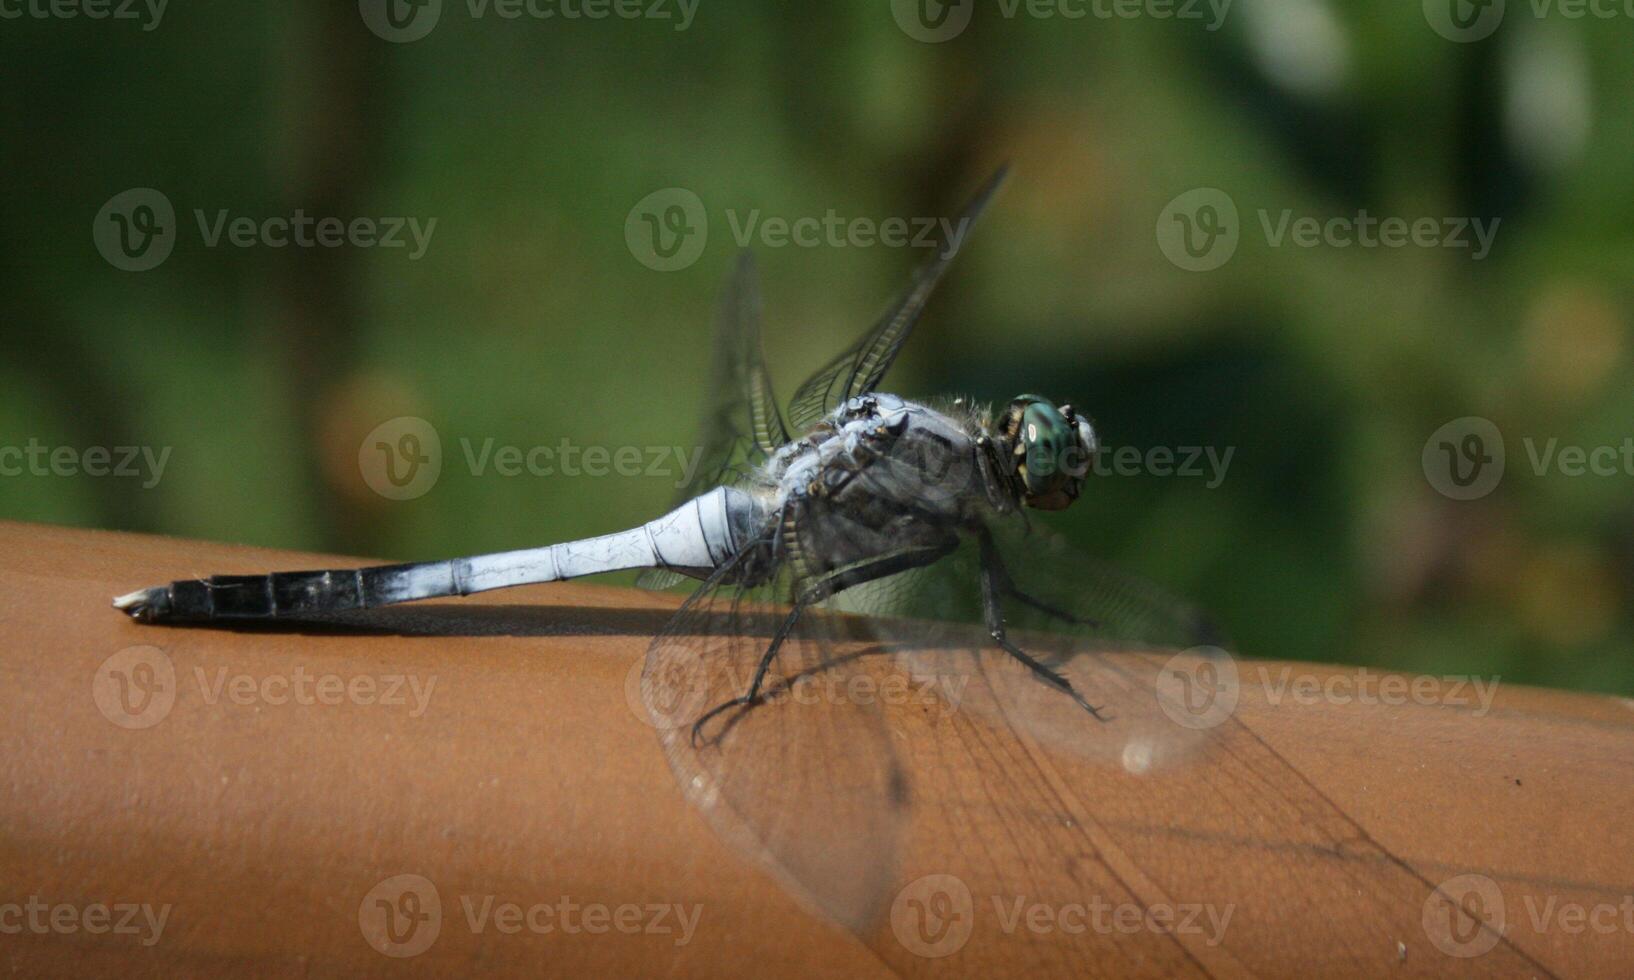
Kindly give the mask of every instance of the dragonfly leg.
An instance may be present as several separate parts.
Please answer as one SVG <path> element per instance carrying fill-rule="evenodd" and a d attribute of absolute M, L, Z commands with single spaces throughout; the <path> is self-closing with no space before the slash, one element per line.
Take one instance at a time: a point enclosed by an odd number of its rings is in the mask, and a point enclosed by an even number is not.
<path fill-rule="evenodd" d="M 730 708 L 753 704 L 758 698 L 766 675 L 782 644 L 794 627 L 805 607 L 805 603 L 797 602 L 783 620 L 757 665 L 747 692 L 712 708 L 694 722 L 691 731 L 691 738 L 694 748 L 699 746 L 701 731 L 706 722 Z"/>
<path fill-rule="evenodd" d="M 1097 720 L 1106 721 L 1110 718 L 1099 708 L 1090 704 L 1072 685 L 1066 677 L 1025 652 L 1008 638 L 1000 596 L 1006 592 L 1013 592 L 1013 587 L 1006 589 L 1007 576 L 989 539 L 983 535 L 982 599 L 987 628 L 995 641 L 1008 653 L 1029 668 L 1036 676 L 1067 695 Z"/>
<path fill-rule="evenodd" d="M 1099 620 L 1075 615 L 1021 590 L 1013 581 L 998 550 L 991 540 L 991 536 L 984 532 L 982 544 L 984 567 L 991 567 L 998 578 L 998 585 L 1001 592 L 1046 615 L 1070 624 L 1099 628 L 1103 625 Z"/>
<path fill-rule="evenodd" d="M 1098 628 L 1102 625 L 1100 621 L 1092 618 L 1076 616 L 1022 591 L 1007 580 L 1002 586 L 1004 593 L 1017 600 L 1053 618 L 1072 624 Z"/>
<path fill-rule="evenodd" d="M 780 647 L 792 631 L 804 609 L 852 586 L 933 563 L 951 553 L 957 546 L 957 538 L 951 538 L 939 546 L 907 548 L 873 559 L 836 569 L 814 580 L 802 590 L 759 661 L 747 692 L 712 708 L 697 720 L 692 727 L 691 736 L 694 747 L 699 744 L 702 725 L 729 708 L 752 705 L 758 699 L 765 676 Z"/>

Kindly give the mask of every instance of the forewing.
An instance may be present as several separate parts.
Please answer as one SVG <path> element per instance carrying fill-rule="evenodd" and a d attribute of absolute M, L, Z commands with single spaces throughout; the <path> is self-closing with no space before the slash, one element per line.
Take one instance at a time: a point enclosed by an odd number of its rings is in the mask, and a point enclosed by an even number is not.
<path fill-rule="evenodd" d="M 1028 526 L 1020 514 L 989 527 L 1017 594 L 1000 596 L 1009 640 L 1067 680 L 1103 717 L 1098 719 L 998 646 L 985 627 L 981 602 L 982 561 L 975 540 L 936 564 L 863 587 L 847 600 L 850 608 L 871 613 L 870 626 L 882 646 L 895 650 L 908 670 L 933 689 L 952 695 L 957 709 L 999 718 L 1052 745 L 1117 766 L 1147 769 L 1179 763 L 1199 745 L 1202 726 L 1193 725 L 1186 698 L 1192 679 L 1212 677 L 1225 657 L 1223 636 L 1198 609 L 1150 583 L 1083 554 L 1040 526 Z"/>
<path fill-rule="evenodd" d="M 987 203 L 1006 178 L 1008 167 L 1002 167 L 982 186 L 951 225 L 951 236 L 944 228 L 932 255 L 917 269 L 907 288 L 858 342 L 837 356 L 798 388 L 791 401 L 789 415 L 794 431 L 804 431 L 847 399 L 873 391 L 885 375 L 922 314 L 930 296 L 962 246 Z"/>
<path fill-rule="evenodd" d="M 825 608 L 808 609 L 785 640 L 769 673 L 763 700 L 716 715 L 695 739 L 693 723 L 707 711 L 744 693 L 762 656 L 788 612 L 786 579 L 749 591 L 726 584 L 729 571 L 702 586 L 650 646 L 642 684 L 643 698 L 680 787 L 724 839 L 777 873 L 788 888 L 837 921 L 861 932 L 877 921 L 890 899 L 902 826 L 906 816 L 905 777 L 898 764 L 876 703 L 856 691 L 874 689 L 874 673 L 892 667 L 890 659 L 868 655 L 867 637 Z"/>
<path fill-rule="evenodd" d="M 741 252 L 724 291 L 717 320 L 708 400 L 699 433 L 700 458 L 691 479 L 678 490 L 676 506 L 729 480 L 735 470 L 753 465 L 789 440 L 765 366 L 760 330 L 761 302 L 757 268 L 752 252 Z M 636 581 L 642 588 L 663 589 L 680 583 L 682 576 L 659 568 L 642 573 Z"/>

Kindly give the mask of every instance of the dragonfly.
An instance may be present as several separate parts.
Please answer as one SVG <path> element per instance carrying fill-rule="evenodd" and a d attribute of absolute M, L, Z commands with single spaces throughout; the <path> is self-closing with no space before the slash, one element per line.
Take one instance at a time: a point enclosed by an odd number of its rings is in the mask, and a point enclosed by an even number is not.
<path fill-rule="evenodd" d="M 1220 655 L 1222 636 L 1195 606 L 1075 550 L 1030 515 L 1067 510 L 1084 494 L 1100 442 L 1094 422 L 1074 405 L 1027 393 L 994 408 L 962 397 L 914 401 L 879 389 L 975 223 L 1007 177 L 1003 167 L 980 186 L 903 289 L 863 335 L 799 386 L 784 408 L 774 393 L 761 345 L 761 297 L 753 254 L 739 255 L 720 306 L 702 438 L 705 459 L 671 511 L 641 526 L 601 536 L 491 555 L 347 569 L 211 576 L 142 589 L 114 599 L 113 605 L 142 623 L 237 624 L 309 620 L 394 604 L 635 569 L 649 590 L 697 583 L 646 651 L 640 695 L 682 789 L 723 835 L 772 867 L 795 892 L 843 923 L 862 930 L 880 919 L 893 882 L 914 776 L 893 745 L 889 713 L 903 705 L 1002 720 L 1043 744 L 1140 773 L 1189 757 L 1199 732 L 1174 720 L 1186 690 L 1164 690 L 1151 651 L 1206 659 Z"/>

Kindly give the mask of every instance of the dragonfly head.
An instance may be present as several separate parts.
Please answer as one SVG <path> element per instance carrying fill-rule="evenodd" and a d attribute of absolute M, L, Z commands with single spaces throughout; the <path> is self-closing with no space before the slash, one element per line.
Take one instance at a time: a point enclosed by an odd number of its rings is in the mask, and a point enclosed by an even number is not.
<path fill-rule="evenodd" d="M 1070 405 L 1057 406 L 1048 400 L 1035 395 L 1020 395 L 1011 402 L 1003 423 L 1001 436 L 1010 454 L 1014 475 L 1023 503 L 1038 510 L 1065 510 L 1077 497 L 1092 460 L 1099 447 L 1097 436 L 1090 421 L 1077 415 Z"/>

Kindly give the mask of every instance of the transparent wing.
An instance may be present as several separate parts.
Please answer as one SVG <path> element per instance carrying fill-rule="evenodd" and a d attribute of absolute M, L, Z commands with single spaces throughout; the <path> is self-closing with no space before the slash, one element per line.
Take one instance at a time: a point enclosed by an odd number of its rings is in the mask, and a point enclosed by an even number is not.
<path fill-rule="evenodd" d="M 724 290 L 717 321 L 708 401 L 699 431 L 700 460 L 692 478 L 677 493 L 676 506 L 727 481 L 735 470 L 752 465 L 789 440 L 765 364 L 760 333 L 761 305 L 757 266 L 751 252 L 741 252 Z M 639 575 L 637 585 L 650 589 L 667 589 L 683 581 L 679 574 L 655 568 Z"/>
<path fill-rule="evenodd" d="M 871 655 L 867 634 L 826 608 L 807 609 L 782 645 L 760 702 L 717 715 L 695 739 L 693 725 L 705 712 L 744 693 L 766 649 L 788 613 L 789 582 L 782 575 L 763 587 L 745 590 L 729 585 L 732 565 L 694 594 L 650 646 L 642 683 L 643 699 L 680 786 L 723 838 L 773 870 L 792 891 L 838 921 L 860 932 L 876 921 L 889 901 L 907 804 L 905 776 L 896 759 L 876 702 L 859 690 L 875 690 L 892 666 L 888 658 Z"/>
<path fill-rule="evenodd" d="M 908 287 L 858 342 L 843 352 L 798 387 L 790 403 L 789 418 L 795 431 L 805 430 L 847 399 L 874 390 L 890 367 L 923 312 L 931 294 L 954 259 L 977 219 L 1009 172 L 1005 166 L 988 179 L 951 225 L 951 237 L 945 233 L 930 257 L 917 269 Z"/>
<path fill-rule="evenodd" d="M 996 644 L 985 625 L 982 604 L 983 560 L 974 539 L 936 564 L 853 589 L 841 598 L 848 609 L 868 613 L 868 628 L 881 646 L 892 651 L 911 675 L 951 699 L 954 707 L 1018 729 L 1056 748 L 1116 767 L 1145 771 L 1182 762 L 1201 744 L 1204 725 L 1195 724 L 1191 683 L 1212 676 L 1213 665 L 1227 657 L 1224 637 L 1197 608 L 1142 580 L 1083 554 L 1020 514 L 989 524 L 1011 590 L 999 594 L 1009 640 L 1065 679 L 1104 717 L 1099 720 Z"/>
<path fill-rule="evenodd" d="M 995 649 L 981 628 L 903 615 L 933 611 L 974 617 L 977 590 L 960 584 L 981 569 L 980 555 L 960 553 L 927 568 L 843 593 L 868 617 L 830 610 L 806 620 L 778 659 L 769 701 L 724 718 L 718 737 L 693 746 L 690 721 L 740 691 L 786 612 L 787 582 L 743 593 L 718 579 L 701 587 L 649 649 L 642 692 L 680 785 L 721 835 L 773 869 L 788 887 L 845 925 L 901 976 L 943 971 L 962 975 L 1275 976 L 1289 971 L 1288 949 L 1319 952 L 1316 961 L 1399 969 L 1401 945 L 1377 940 L 1427 929 L 1426 909 L 1461 915 L 1409 856 L 1394 855 L 1261 732 L 1237 716 L 1237 698 L 1260 724 L 1276 720 L 1253 684 L 1219 683 L 1219 701 L 1166 693 L 1162 669 L 1180 643 L 1215 638 L 1189 605 L 1066 548 L 1041 529 L 996 530 L 1017 581 L 1075 613 L 1100 615 L 1102 625 L 1054 624 L 1050 633 L 1022 628 L 1040 620 L 1008 603 L 1014 639 L 1056 665 L 1113 716 L 1099 723 Z M 1355 937 L 1337 939 L 1287 896 L 1343 895 L 1346 912 L 1368 923 Z M 1501 937 L 1488 957 L 1516 975 L 1537 974 L 1537 964 Z M 1193 731 L 1198 741 L 1130 739 L 1131 729 L 1159 733 L 1165 728 Z M 1447 928 L 1478 932 L 1483 920 L 1471 913 Z M 1152 745 L 1169 746 L 1178 765 L 1157 764 Z"/>
<path fill-rule="evenodd" d="M 1049 661 L 1110 716 L 1100 723 L 995 647 L 983 629 L 919 618 L 936 611 L 974 620 L 981 557 L 973 550 L 859 591 L 853 606 L 871 609 L 870 628 L 920 682 L 943 694 L 946 709 L 885 705 L 895 748 L 912 777 L 912 805 L 890 919 L 861 938 L 901 975 L 923 975 L 928 963 L 956 975 L 1221 977 L 1286 975 L 1295 960 L 1401 971 L 1401 945 L 1375 938 L 1421 935 L 1433 909 L 1438 928 L 1472 937 L 1484 928 L 1479 912 L 1460 911 L 1434 884 L 1443 874 L 1434 863 L 1394 851 L 1375 833 L 1376 811 L 1347 812 L 1370 794 L 1332 791 L 1344 770 L 1314 761 L 1326 753 L 1290 753 L 1304 732 L 1342 729 L 1347 716 L 1333 705 L 1312 712 L 1276 702 L 1264 666 L 1183 647 L 1219 638 L 1189 604 L 1069 549 L 1042 529 L 1012 525 L 995 531 L 1018 585 L 1070 612 L 1099 618 L 1100 627 L 1059 622 L 1010 598 L 1005 605 L 1012 640 Z M 1490 956 L 1504 975 L 1545 974 L 1523 950 L 1497 935 Z M 1368 924 L 1359 936 L 1343 937 L 1323 928 L 1322 896 L 1342 895 L 1346 913 Z M 1120 928 L 1115 910 L 1148 925 Z M 1364 745 L 1338 750 L 1365 760 Z M 1087 910 L 1070 922 L 1057 912 Z"/>

